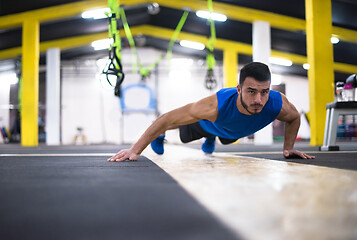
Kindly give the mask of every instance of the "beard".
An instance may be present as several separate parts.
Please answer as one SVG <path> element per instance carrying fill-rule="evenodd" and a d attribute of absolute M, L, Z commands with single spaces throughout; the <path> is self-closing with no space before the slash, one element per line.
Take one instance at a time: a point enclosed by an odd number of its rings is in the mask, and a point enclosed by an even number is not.
<path fill-rule="evenodd" d="M 241 103 L 245 110 L 252 115 L 257 115 L 262 111 L 256 112 L 252 112 L 248 110 L 248 105 L 243 101 L 242 97 L 242 93 L 241 91 L 240 97 Z M 263 106 L 259 104 L 258 104 L 254 104 L 251 106 Z"/>

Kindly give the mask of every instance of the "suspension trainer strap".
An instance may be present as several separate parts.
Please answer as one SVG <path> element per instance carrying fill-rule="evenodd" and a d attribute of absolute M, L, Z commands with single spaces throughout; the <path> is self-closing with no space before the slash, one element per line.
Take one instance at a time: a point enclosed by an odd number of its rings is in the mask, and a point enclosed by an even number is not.
<path fill-rule="evenodd" d="M 144 68 L 142 64 L 140 63 L 135 44 L 130 28 L 125 15 L 124 9 L 120 9 L 120 15 L 123 23 L 124 29 L 131 49 L 134 56 L 133 71 L 133 72 L 137 73 L 138 71 L 137 69 L 139 68 L 139 73 L 141 76 L 143 82 L 150 74 L 152 69 L 163 59 L 163 55 L 162 55 L 152 64 L 145 68 Z"/>
<path fill-rule="evenodd" d="M 179 33 L 180 33 L 183 26 L 186 20 L 189 13 L 186 9 L 182 16 L 172 36 L 170 40 L 168 49 L 167 54 L 167 59 L 170 61 L 172 57 L 172 48 L 175 42 L 178 37 Z"/>
<path fill-rule="evenodd" d="M 212 0 L 207 0 L 208 8 L 210 13 L 210 17 L 208 20 L 210 23 L 210 36 L 207 42 L 206 50 L 207 50 L 206 60 L 207 68 L 207 72 L 205 82 L 206 89 L 207 88 L 211 90 L 217 86 L 217 82 L 214 76 L 214 74 L 213 69 L 216 63 L 214 56 L 214 45 L 216 41 L 216 34 L 214 21 L 211 16 L 212 16 L 213 11 Z"/>
<path fill-rule="evenodd" d="M 120 16 L 122 20 L 125 33 L 127 38 L 132 52 L 134 57 L 133 68 L 133 72 L 136 73 L 138 72 L 138 65 L 139 61 L 135 44 L 129 25 L 127 21 L 124 9 L 120 9 Z"/>
<path fill-rule="evenodd" d="M 214 49 L 214 45 L 216 41 L 216 34 L 214 21 L 211 16 L 212 16 L 213 11 L 212 0 L 208 0 L 208 7 L 210 14 L 210 18 L 208 20 L 210 23 L 210 32 L 211 34 L 209 40 L 208 38 L 207 47 L 212 53 Z"/>
<path fill-rule="evenodd" d="M 144 81 L 145 81 L 145 80 L 149 75 L 150 77 L 150 74 L 153 68 L 155 68 L 158 64 L 164 57 L 164 54 L 162 54 L 156 61 L 147 67 L 145 68 L 140 64 L 139 63 L 140 70 L 140 74 L 142 78 L 141 80 Z"/>
<path fill-rule="evenodd" d="M 120 18 L 119 9 L 119 0 L 108 0 L 108 4 L 111 12 L 107 14 L 109 22 L 109 29 L 108 27 L 109 38 L 112 42 L 109 48 L 109 62 L 103 71 L 104 74 L 106 74 L 106 78 L 109 84 L 113 87 L 113 85 L 109 78 L 116 77 L 116 82 L 114 88 L 114 94 L 119 97 L 121 96 L 121 85 L 124 79 L 124 75 L 123 68 L 121 62 L 121 41 L 117 27 L 117 22 Z"/>

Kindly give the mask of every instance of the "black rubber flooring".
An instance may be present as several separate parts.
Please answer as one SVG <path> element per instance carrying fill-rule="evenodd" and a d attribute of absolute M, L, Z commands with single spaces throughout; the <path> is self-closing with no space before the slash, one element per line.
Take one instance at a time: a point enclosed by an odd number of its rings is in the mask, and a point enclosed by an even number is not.
<path fill-rule="evenodd" d="M 0 240 L 14 239 L 18 240 L 37 239 L 65 240 L 73 239 L 100 240 L 111 239 L 178 239 L 183 240 L 196 239 L 200 240 L 213 239 L 239 239 L 191 196 L 173 179 L 169 175 L 147 158 L 141 156 L 137 162 L 106 162 L 107 156 L 4 156 L 0 157 Z M 74 147 L 70 149 L 63 148 L 7 148 L 1 147 L 1 153 L 59 153 L 79 152 L 78 148 Z M 113 147 L 95 149 L 95 147 L 87 146 L 79 150 L 87 149 L 87 152 L 106 152 Z"/>
<path fill-rule="evenodd" d="M 287 162 L 291 162 L 295 163 L 312 165 L 326 167 L 341 169 L 353 170 L 357 171 L 357 152 L 345 152 L 341 153 L 337 152 L 325 152 L 321 153 L 311 152 L 313 153 L 305 152 L 311 155 L 315 156 L 315 159 L 285 159 L 282 154 L 273 154 L 267 153 L 251 154 L 247 153 L 241 154 L 236 155 L 262 158 L 270 160 L 274 160 Z"/>

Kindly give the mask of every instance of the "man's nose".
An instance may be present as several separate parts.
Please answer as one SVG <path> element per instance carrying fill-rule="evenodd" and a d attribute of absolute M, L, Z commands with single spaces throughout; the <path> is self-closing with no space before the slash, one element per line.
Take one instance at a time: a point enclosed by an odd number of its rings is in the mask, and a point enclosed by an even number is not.
<path fill-rule="evenodd" d="M 255 104 L 261 104 L 262 102 L 262 95 L 259 93 L 257 93 L 254 100 L 255 100 Z"/>

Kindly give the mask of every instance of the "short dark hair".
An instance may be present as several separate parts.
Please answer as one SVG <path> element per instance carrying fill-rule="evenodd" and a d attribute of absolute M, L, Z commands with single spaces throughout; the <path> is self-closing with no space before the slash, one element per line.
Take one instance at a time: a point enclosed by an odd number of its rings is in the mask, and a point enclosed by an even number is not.
<path fill-rule="evenodd" d="M 262 82 L 271 80 L 271 74 L 269 68 L 266 64 L 259 62 L 251 62 L 243 67 L 240 72 L 239 85 L 242 86 L 246 78 L 247 77 L 251 77 L 257 80 Z"/>

